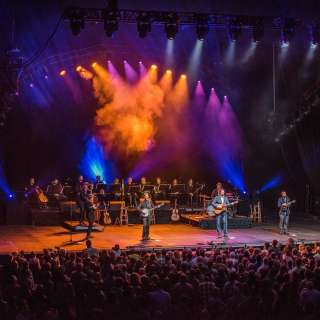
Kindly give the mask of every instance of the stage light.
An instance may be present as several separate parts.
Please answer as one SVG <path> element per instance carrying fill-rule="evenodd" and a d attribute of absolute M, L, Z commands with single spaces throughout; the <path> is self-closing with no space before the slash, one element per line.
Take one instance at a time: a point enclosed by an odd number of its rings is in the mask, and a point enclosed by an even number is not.
<path fill-rule="evenodd" d="M 70 24 L 70 28 L 73 35 L 75 36 L 79 35 L 82 29 L 84 29 L 85 23 L 84 18 L 84 14 L 83 9 L 77 8 L 71 8 L 69 14 Z"/>
<path fill-rule="evenodd" d="M 261 41 L 264 35 L 264 29 L 263 25 L 258 25 L 260 26 L 254 26 L 252 30 L 252 36 L 253 42 L 257 43 Z"/>
<path fill-rule="evenodd" d="M 151 69 L 155 70 L 156 68 L 157 70 L 157 65 L 153 64 L 151 65 Z"/>
<path fill-rule="evenodd" d="M 172 74 L 172 72 L 169 68 L 167 71 L 166 69 L 166 74 Z"/>
<path fill-rule="evenodd" d="M 145 12 L 143 12 L 139 14 L 137 18 L 137 31 L 139 35 L 139 37 L 144 38 L 145 38 L 148 33 L 151 32 L 151 24 L 149 15 Z"/>
<path fill-rule="evenodd" d="M 44 77 L 47 81 L 48 79 L 48 75 L 45 75 Z"/>
<path fill-rule="evenodd" d="M 95 66 L 96 68 L 97 62 L 93 62 L 91 65 L 94 69 Z"/>
<path fill-rule="evenodd" d="M 285 19 L 282 27 L 281 34 L 281 42 L 287 44 L 292 40 L 295 34 L 296 25 L 296 21 L 295 19 L 291 19 L 287 18 L 289 19 Z"/>
<path fill-rule="evenodd" d="M 178 24 L 178 15 L 175 13 L 168 13 L 165 18 L 165 31 L 166 35 L 169 40 L 173 40 L 178 32 L 179 29 Z"/>
<path fill-rule="evenodd" d="M 79 72 L 80 72 L 82 68 L 83 67 L 79 65 L 76 67 L 76 71 Z"/>
<path fill-rule="evenodd" d="M 9 194 L 8 197 L 9 199 L 13 199 L 14 195 L 13 197 L 13 194 Z"/>
<path fill-rule="evenodd" d="M 139 61 L 139 64 L 142 64 L 142 61 Z"/>
<path fill-rule="evenodd" d="M 311 34 L 311 44 L 316 47 L 320 42 L 320 28 L 319 24 L 314 24 L 316 25 L 312 25 L 311 28 L 310 32 Z"/>
<path fill-rule="evenodd" d="M 115 32 L 118 31 L 118 16 L 117 11 L 114 11 L 104 10 L 103 14 L 104 20 L 104 29 L 105 33 L 108 37 L 112 37 Z"/>
<path fill-rule="evenodd" d="M 281 48 L 288 48 L 289 46 L 289 42 L 283 41 L 281 41 Z"/>
<path fill-rule="evenodd" d="M 209 31 L 208 16 L 204 15 L 197 15 L 196 19 L 197 21 L 196 29 L 197 39 L 203 41 L 205 37 L 208 33 Z"/>
<path fill-rule="evenodd" d="M 29 87 L 33 88 L 35 86 L 33 85 L 35 84 L 31 83 L 30 82 Z"/>
<path fill-rule="evenodd" d="M 187 75 L 186 74 L 182 74 L 181 77 L 182 79 L 186 79 L 187 77 Z"/>
<path fill-rule="evenodd" d="M 243 25 L 242 19 L 234 17 L 236 18 L 231 18 L 229 22 L 228 29 L 229 36 L 232 42 L 233 41 L 237 41 L 240 36 L 242 32 L 242 23 Z"/>
<path fill-rule="evenodd" d="M 66 70 L 61 70 L 59 74 L 61 76 L 65 76 L 66 74 Z"/>

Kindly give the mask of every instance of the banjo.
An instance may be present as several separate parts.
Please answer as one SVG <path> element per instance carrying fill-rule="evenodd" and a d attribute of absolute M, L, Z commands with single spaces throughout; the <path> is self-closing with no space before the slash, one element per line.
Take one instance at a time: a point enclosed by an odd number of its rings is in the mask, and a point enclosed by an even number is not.
<path fill-rule="evenodd" d="M 152 207 L 154 208 L 149 209 L 147 208 L 139 209 L 140 213 L 140 215 L 142 218 L 146 218 L 150 216 L 151 215 L 153 210 L 157 209 L 163 206 L 165 204 L 159 204 L 159 205 Z"/>

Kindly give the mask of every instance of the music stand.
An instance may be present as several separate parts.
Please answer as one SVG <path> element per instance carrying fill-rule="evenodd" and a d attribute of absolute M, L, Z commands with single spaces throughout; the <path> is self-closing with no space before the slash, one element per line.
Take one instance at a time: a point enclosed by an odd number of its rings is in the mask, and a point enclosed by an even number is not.
<path fill-rule="evenodd" d="M 142 192 L 153 192 L 154 190 L 154 185 L 144 185 L 142 188 Z"/>

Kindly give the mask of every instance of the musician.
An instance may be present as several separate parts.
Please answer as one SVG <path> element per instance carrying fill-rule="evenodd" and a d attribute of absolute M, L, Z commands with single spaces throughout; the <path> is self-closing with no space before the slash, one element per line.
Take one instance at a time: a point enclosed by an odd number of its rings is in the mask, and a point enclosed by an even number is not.
<path fill-rule="evenodd" d="M 284 234 L 288 235 L 288 229 L 290 210 L 290 205 L 287 204 L 290 202 L 290 198 L 287 195 L 286 191 L 282 191 L 277 203 L 279 210 L 279 222 L 280 234 Z"/>
<path fill-rule="evenodd" d="M 144 192 L 142 202 L 139 204 L 138 209 L 139 210 L 147 209 L 150 210 L 148 215 L 142 217 L 143 221 L 142 240 L 143 241 L 150 240 L 149 233 L 149 232 L 151 221 L 152 216 L 154 208 L 154 204 L 153 203 L 149 192 Z"/>
<path fill-rule="evenodd" d="M 85 202 L 85 209 L 87 216 L 88 223 L 88 227 L 86 237 L 86 239 L 92 238 L 91 234 L 92 232 L 94 220 L 94 211 L 95 207 L 94 202 L 94 196 L 92 192 L 86 187 L 84 188 Z"/>
<path fill-rule="evenodd" d="M 83 187 L 85 183 L 82 175 L 81 174 L 78 178 L 77 182 L 75 184 L 74 188 L 75 192 L 75 196 L 76 204 L 78 205 L 80 214 L 79 221 L 80 224 L 83 224 L 85 209 L 85 202 L 83 192 Z"/>
<path fill-rule="evenodd" d="M 229 237 L 228 236 L 228 213 L 224 206 L 226 206 L 230 204 L 229 200 L 225 193 L 224 189 L 220 189 L 218 195 L 214 197 L 212 204 L 213 204 L 214 208 L 218 209 L 219 208 L 220 209 L 221 207 L 224 208 L 222 212 L 217 216 L 216 223 L 216 227 L 218 234 L 218 238 L 222 238 L 222 230 L 225 238 Z M 222 229 L 221 224 L 223 221 L 223 230 Z"/>
<path fill-rule="evenodd" d="M 56 202 L 56 206 L 58 203 L 58 201 L 66 198 L 63 194 L 63 187 L 62 185 L 56 177 L 47 187 L 46 192 L 47 196 L 48 194 L 49 201 Z"/>
<path fill-rule="evenodd" d="M 178 188 L 178 181 L 177 179 L 173 179 L 172 183 L 170 187 L 169 197 L 171 201 L 171 206 L 174 206 L 176 209 L 176 205 L 177 206 L 180 193 L 180 190 Z"/>
<path fill-rule="evenodd" d="M 161 178 L 159 177 L 157 177 L 156 180 L 154 187 L 154 198 L 157 200 L 162 199 L 164 198 L 164 194 L 163 191 L 160 190 L 161 182 Z"/>
<path fill-rule="evenodd" d="M 140 182 L 140 191 L 143 192 L 144 191 L 144 187 L 147 183 L 146 177 L 141 177 Z"/>
<path fill-rule="evenodd" d="M 193 182 L 193 179 L 190 178 L 188 181 L 186 188 L 186 193 L 189 205 L 192 207 L 193 207 L 193 197 L 196 190 L 196 188 Z"/>
<path fill-rule="evenodd" d="M 46 208 L 47 206 L 48 199 L 47 198 L 44 194 L 42 189 L 40 188 L 38 184 L 36 184 L 35 178 L 31 177 L 28 184 L 24 189 L 25 193 L 24 195 L 27 200 L 29 205 L 38 207 L 42 208 Z"/>
<path fill-rule="evenodd" d="M 103 187 L 101 186 L 105 183 L 101 180 L 101 176 L 99 175 L 97 175 L 96 178 L 94 185 L 94 191 L 95 193 L 99 193 L 101 188 Z"/>
<path fill-rule="evenodd" d="M 217 182 L 216 187 L 212 192 L 211 197 L 213 198 L 219 195 L 221 191 L 223 188 L 223 186 L 221 182 Z"/>
<path fill-rule="evenodd" d="M 119 200 L 121 199 L 122 191 L 122 187 L 120 181 L 120 179 L 119 178 L 115 178 L 113 182 L 113 186 L 112 184 L 110 191 L 114 194 L 113 195 L 114 200 Z"/>
<path fill-rule="evenodd" d="M 128 203 L 130 207 L 137 206 L 137 203 L 138 195 L 132 187 L 137 185 L 133 182 L 133 178 L 128 176 L 127 183 L 125 186 L 125 199 L 126 203 Z"/>
<path fill-rule="evenodd" d="M 34 192 L 36 187 L 37 187 L 35 180 L 35 178 L 31 177 L 29 180 L 28 186 L 27 184 L 24 189 L 26 197 L 30 194 Z"/>
<path fill-rule="evenodd" d="M 133 178 L 132 177 L 128 177 L 127 182 L 127 186 L 129 186 L 134 185 Z"/>

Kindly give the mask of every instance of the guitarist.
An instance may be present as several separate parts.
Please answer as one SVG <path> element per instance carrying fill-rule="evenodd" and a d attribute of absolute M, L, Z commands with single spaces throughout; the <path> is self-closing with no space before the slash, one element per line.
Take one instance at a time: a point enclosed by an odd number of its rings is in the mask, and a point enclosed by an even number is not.
<path fill-rule="evenodd" d="M 290 211 L 290 206 L 289 201 L 290 203 L 290 199 L 287 195 L 286 191 L 282 191 L 281 194 L 281 195 L 278 199 L 278 203 L 277 203 L 279 210 L 279 216 L 280 220 L 279 222 L 280 234 L 284 234 L 288 235 L 288 227 Z"/>
<path fill-rule="evenodd" d="M 151 221 L 151 216 L 152 212 L 154 209 L 155 208 L 153 203 L 149 192 L 144 192 L 143 195 L 143 201 L 137 206 L 138 210 L 148 209 L 149 210 L 149 214 L 145 216 L 142 216 L 143 222 L 142 241 L 150 240 L 149 232 Z"/>
<path fill-rule="evenodd" d="M 226 208 L 230 203 L 228 198 L 225 194 L 225 190 L 220 188 L 219 193 L 219 194 L 215 196 L 212 203 L 214 207 L 215 208 L 219 209 L 223 209 L 221 213 L 217 216 L 216 221 L 216 226 L 218 234 L 218 238 L 222 238 L 222 230 L 225 238 L 228 238 L 228 213 Z M 223 221 L 223 230 L 222 229 L 221 224 Z"/>

